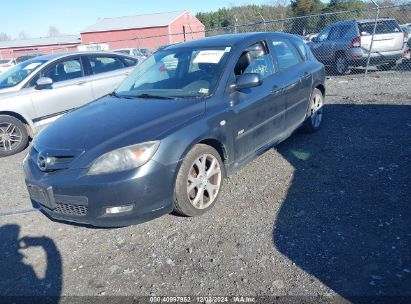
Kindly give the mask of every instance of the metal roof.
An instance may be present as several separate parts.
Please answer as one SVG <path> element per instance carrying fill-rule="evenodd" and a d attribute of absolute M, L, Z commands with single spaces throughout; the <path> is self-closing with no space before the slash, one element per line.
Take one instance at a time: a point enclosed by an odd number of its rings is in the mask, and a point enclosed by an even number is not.
<path fill-rule="evenodd" d="M 65 35 L 63 36 L 36 38 L 16 40 L 4 41 L 0 41 L 0 48 L 10 48 L 25 47 L 32 46 L 53 45 L 79 43 L 81 40 L 80 35 Z"/>
<path fill-rule="evenodd" d="M 81 31 L 81 33 L 96 32 L 101 32 L 115 30 L 120 30 L 141 28 L 145 28 L 167 26 L 172 23 L 175 19 L 187 12 L 188 11 L 178 11 L 161 13 L 157 13 L 140 15 L 130 16 L 111 18 L 104 18 L 99 20 L 94 24 L 88 27 Z"/>

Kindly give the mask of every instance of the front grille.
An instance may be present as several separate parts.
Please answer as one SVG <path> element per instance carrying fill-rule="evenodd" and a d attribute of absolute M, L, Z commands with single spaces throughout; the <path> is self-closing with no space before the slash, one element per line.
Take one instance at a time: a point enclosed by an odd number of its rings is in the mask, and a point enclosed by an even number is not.
<path fill-rule="evenodd" d="M 53 212 L 67 215 L 81 216 L 85 216 L 87 213 L 88 207 L 83 205 L 75 205 L 58 203 L 57 202 L 56 207 L 53 211 Z"/>

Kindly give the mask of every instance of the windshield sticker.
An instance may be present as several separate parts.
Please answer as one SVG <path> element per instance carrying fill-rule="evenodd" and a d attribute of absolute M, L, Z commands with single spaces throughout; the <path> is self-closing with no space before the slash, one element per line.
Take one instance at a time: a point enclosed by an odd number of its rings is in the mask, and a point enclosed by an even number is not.
<path fill-rule="evenodd" d="M 40 65 L 42 64 L 39 62 L 35 62 L 33 63 L 32 63 L 28 65 L 25 67 L 24 66 L 24 70 L 32 70 L 39 66 Z"/>
<path fill-rule="evenodd" d="M 199 93 L 204 94 L 208 94 L 209 93 L 209 89 L 207 88 L 201 88 L 199 91 Z"/>
<path fill-rule="evenodd" d="M 193 63 L 212 63 L 216 64 L 220 62 L 221 59 L 225 52 L 224 50 L 203 50 L 205 51 L 200 51 L 194 60 Z"/>

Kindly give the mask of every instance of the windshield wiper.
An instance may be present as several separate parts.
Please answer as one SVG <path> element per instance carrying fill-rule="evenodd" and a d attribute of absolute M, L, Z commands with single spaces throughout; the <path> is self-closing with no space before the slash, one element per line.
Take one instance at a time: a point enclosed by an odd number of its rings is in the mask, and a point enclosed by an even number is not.
<path fill-rule="evenodd" d="M 176 99 L 176 97 L 167 96 L 163 96 L 148 94 L 149 93 L 144 93 L 142 94 L 141 94 L 134 96 L 135 98 L 152 99 Z"/>

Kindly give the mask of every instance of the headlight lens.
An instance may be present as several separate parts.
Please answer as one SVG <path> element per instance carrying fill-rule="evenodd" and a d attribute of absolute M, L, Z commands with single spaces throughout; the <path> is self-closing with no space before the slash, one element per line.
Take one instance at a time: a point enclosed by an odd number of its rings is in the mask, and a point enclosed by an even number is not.
<path fill-rule="evenodd" d="M 142 166 L 149 161 L 157 150 L 160 143 L 159 141 L 151 141 L 153 142 L 148 142 L 134 145 L 118 149 L 104 154 L 97 159 L 92 165 L 89 170 L 87 174 L 90 175 L 95 175 L 118 172 L 124 171 Z"/>

